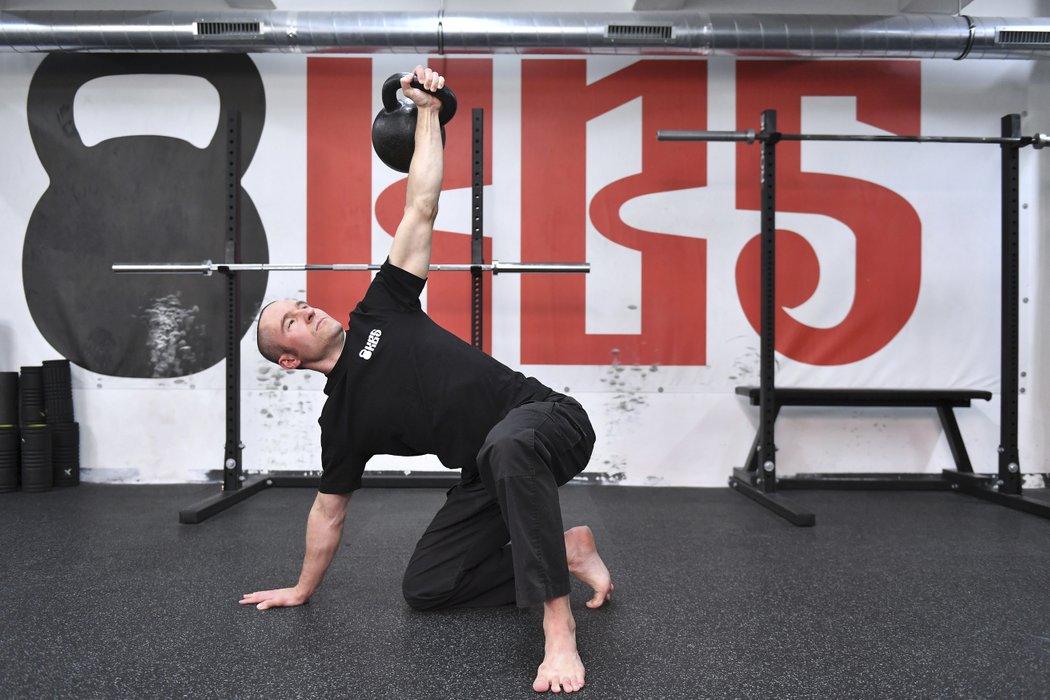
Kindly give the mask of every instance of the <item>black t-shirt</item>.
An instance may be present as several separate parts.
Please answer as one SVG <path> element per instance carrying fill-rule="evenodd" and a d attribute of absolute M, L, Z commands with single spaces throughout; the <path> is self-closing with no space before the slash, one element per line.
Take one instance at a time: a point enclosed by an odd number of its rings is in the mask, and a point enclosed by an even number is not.
<path fill-rule="evenodd" d="M 351 315 L 343 350 L 324 388 L 327 398 L 320 417 L 323 473 L 319 490 L 325 493 L 345 493 L 359 488 L 366 462 L 375 454 L 411 455 L 434 454 L 450 469 L 472 466 L 489 430 L 516 406 L 560 396 L 533 378 L 514 371 L 435 324 L 422 309 L 418 298 L 426 281 L 386 262 Z"/>

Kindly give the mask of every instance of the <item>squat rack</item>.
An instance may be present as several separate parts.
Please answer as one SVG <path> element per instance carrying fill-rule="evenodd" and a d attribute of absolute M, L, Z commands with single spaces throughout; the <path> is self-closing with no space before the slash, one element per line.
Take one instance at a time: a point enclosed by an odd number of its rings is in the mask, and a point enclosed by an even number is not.
<path fill-rule="evenodd" d="M 1020 115 L 1010 113 L 1002 118 L 1000 137 L 802 134 L 781 133 L 776 130 L 776 110 L 766 110 L 761 114 L 760 131 L 657 131 L 657 140 L 761 143 L 760 386 L 738 386 L 735 391 L 759 407 L 759 426 L 743 468 L 734 468 L 728 485 L 797 526 L 813 526 L 816 517 L 777 493 L 783 489 L 958 490 L 1001 505 L 1050 518 L 1050 505 L 1023 495 L 1018 443 L 1019 302 L 1019 149 L 1030 145 L 1037 150 L 1050 144 L 1050 136 L 1039 133 L 1029 137 L 1020 134 Z M 782 141 L 842 141 L 991 144 L 1001 147 L 1002 271 L 1000 444 L 997 474 L 974 474 L 952 409 L 969 406 L 972 399 L 990 400 L 990 392 L 973 390 L 913 389 L 840 389 L 776 388 L 774 375 L 776 291 L 775 272 L 776 144 Z M 831 406 L 936 407 L 957 469 L 944 469 L 941 474 L 816 474 L 777 477 L 774 423 L 782 405 Z"/>
<path fill-rule="evenodd" d="M 363 271 L 380 269 L 379 264 L 316 264 L 246 263 L 241 260 L 240 183 L 241 173 L 240 122 L 239 112 L 232 110 L 226 116 L 227 160 L 226 184 L 227 188 L 225 260 L 220 262 L 115 263 L 111 269 L 118 273 L 225 275 L 226 279 L 225 340 L 226 347 L 225 420 L 225 439 L 222 491 L 179 512 L 179 523 L 195 524 L 227 509 L 253 495 L 271 487 L 318 487 L 318 477 L 299 475 L 269 475 L 246 480 L 243 469 L 243 444 L 240 434 L 240 274 L 262 271 Z M 475 107 L 472 114 L 472 147 L 471 262 L 467 264 L 432 264 L 432 271 L 469 271 L 471 275 L 471 342 L 474 347 L 482 349 L 483 327 L 483 273 L 554 273 L 569 274 L 590 272 L 589 263 L 565 263 L 485 262 L 483 253 L 484 111 Z M 384 472 L 366 471 L 362 478 L 363 485 L 373 487 L 448 487 L 459 481 L 454 473 Z"/>

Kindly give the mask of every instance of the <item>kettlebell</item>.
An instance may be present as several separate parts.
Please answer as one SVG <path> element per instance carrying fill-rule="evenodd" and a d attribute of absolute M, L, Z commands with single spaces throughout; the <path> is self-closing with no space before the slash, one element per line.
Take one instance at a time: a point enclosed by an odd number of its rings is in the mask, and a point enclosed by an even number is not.
<path fill-rule="evenodd" d="M 392 169 L 404 173 L 408 172 L 414 150 L 417 113 L 417 106 L 407 98 L 398 98 L 397 93 L 401 86 L 400 79 L 409 73 L 395 73 L 384 82 L 381 93 L 384 108 L 377 114 L 372 127 L 372 141 L 374 150 L 382 161 Z M 457 100 L 455 94 L 446 86 L 432 93 L 442 102 L 439 114 L 442 144 L 446 143 L 444 125 L 454 117 L 457 109 Z M 411 84 L 413 88 L 424 89 L 417 79 L 413 78 Z"/>

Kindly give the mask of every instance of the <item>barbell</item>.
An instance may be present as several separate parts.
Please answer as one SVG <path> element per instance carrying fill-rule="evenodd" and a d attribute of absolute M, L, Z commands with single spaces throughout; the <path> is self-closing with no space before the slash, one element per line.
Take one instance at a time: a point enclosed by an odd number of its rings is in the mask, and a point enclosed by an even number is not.
<path fill-rule="evenodd" d="M 214 263 L 208 259 L 200 263 L 117 263 L 112 265 L 112 271 L 119 273 L 158 273 L 181 274 L 202 274 L 208 276 L 217 273 L 252 271 L 369 271 L 381 269 L 381 264 L 351 263 L 347 264 L 271 263 Z M 531 273 L 590 273 L 590 263 L 544 263 L 502 262 L 493 260 L 491 264 L 433 264 L 428 267 L 432 271 L 487 271 L 493 274 L 510 273 L 526 274 Z"/>

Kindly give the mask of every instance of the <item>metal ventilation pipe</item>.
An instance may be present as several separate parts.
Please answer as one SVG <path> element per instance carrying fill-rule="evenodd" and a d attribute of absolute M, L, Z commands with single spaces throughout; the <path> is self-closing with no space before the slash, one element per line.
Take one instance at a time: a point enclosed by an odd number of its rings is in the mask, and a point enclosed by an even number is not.
<path fill-rule="evenodd" d="M 683 12 L 596 13 L 445 13 L 236 11 L 224 12 L 44 11 L 0 11 L 0 51 L 31 52 L 79 51 L 98 52 L 246 52 L 479 54 L 516 53 L 764 56 L 878 58 L 977 58 L 1032 59 L 1050 57 L 1050 18 L 979 18 L 936 15 L 850 16 L 710 14 Z"/>

